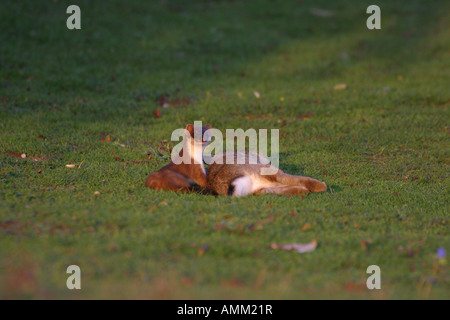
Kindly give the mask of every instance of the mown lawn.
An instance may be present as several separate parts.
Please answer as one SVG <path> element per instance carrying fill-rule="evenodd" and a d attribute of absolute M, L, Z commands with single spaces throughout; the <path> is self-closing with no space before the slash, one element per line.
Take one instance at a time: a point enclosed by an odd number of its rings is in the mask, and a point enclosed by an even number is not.
<path fill-rule="evenodd" d="M 0 1 L 0 299 L 11 298 L 260 298 L 271 299 L 350 298 L 390 299 L 405 298 L 450 298 L 450 273 L 445 261 L 436 257 L 438 247 L 449 249 L 449 204 L 450 4 L 446 1 L 376 1 L 381 8 L 382 30 L 368 31 L 366 9 L 373 1 L 172 1 Z M 228 128 L 280 129 L 280 164 L 287 173 L 308 175 L 328 183 L 329 192 L 302 197 L 260 196 L 237 198 L 158 192 L 144 188 L 145 176 L 169 162 L 168 148 L 177 143 L 169 141 L 173 130 L 199 119 L 221 130 Z M 306 243 L 317 239 L 317 250 L 303 254 L 269 249 L 271 243 Z M 82 269 L 82 291 L 71 291 L 66 288 L 66 268 L 73 263 Z M 82 30 L 66 29 L 66 6 L 76 3 L 82 8 Z M 378 264 L 382 273 L 382 289 L 371 291 L 366 288 L 366 267 Z M 323 17 L 323 12 L 310 9 L 322 9 L 335 15 Z M 337 84 L 345 84 L 344 90 L 335 90 Z M 162 116 L 153 116 L 157 108 Z"/>

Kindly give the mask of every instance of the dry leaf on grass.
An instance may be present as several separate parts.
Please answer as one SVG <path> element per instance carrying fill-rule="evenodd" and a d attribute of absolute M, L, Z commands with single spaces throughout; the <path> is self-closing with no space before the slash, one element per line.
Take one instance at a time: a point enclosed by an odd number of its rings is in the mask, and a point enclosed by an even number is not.
<path fill-rule="evenodd" d="M 296 243 L 286 244 L 281 245 L 273 243 L 270 245 L 271 249 L 277 250 L 276 249 L 282 250 L 289 251 L 295 250 L 299 253 L 302 253 L 311 252 L 315 250 L 317 246 L 317 242 L 318 241 L 314 240 L 313 241 L 307 244 L 300 244 Z"/>
<path fill-rule="evenodd" d="M 347 87 L 348 86 L 344 83 L 339 83 L 341 84 L 337 84 L 334 86 L 334 90 L 345 90 Z"/>

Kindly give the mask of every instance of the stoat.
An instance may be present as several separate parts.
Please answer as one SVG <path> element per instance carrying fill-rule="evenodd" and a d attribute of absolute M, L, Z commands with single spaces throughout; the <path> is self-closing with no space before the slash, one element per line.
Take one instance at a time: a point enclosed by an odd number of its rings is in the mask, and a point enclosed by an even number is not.
<path fill-rule="evenodd" d="M 234 155 L 234 164 L 226 164 L 227 153 L 225 153 L 215 156 L 208 170 L 208 175 L 206 187 L 218 194 L 234 196 L 244 196 L 252 194 L 282 194 L 286 195 L 307 194 L 310 192 L 319 192 L 327 190 L 327 186 L 325 183 L 309 177 L 299 176 L 287 174 L 280 169 L 272 170 L 276 174 L 261 175 L 261 168 L 270 168 L 269 161 L 256 153 L 232 151 L 231 159 Z M 245 164 L 238 164 L 237 160 L 238 156 L 245 157 Z M 221 164 L 216 163 L 221 158 Z"/>
<path fill-rule="evenodd" d="M 186 163 L 175 164 L 172 159 L 169 164 L 158 170 L 150 174 L 146 180 L 145 186 L 156 190 L 160 190 L 186 192 L 198 191 L 198 186 L 205 188 L 207 182 L 206 173 L 203 163 L 203 152 L 209 141 L 205 140 L 204 133 L 212 127 L 208 124 L 203 127 L 195 127 L 191 123 L 186 126 L 183 148 L 178 155 L 191 160 Z M 197 135 L 193 134 L 197 129 Z M 189 154 L 182 154 L 186 152 Z"/>

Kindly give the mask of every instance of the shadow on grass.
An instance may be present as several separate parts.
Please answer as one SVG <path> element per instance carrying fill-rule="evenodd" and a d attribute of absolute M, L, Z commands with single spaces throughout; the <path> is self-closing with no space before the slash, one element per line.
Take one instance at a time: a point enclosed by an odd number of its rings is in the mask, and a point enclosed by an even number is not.
<path fill-rule="evenodd" d="M 332 42 L 335 37 L 355 42 L 352 54 L 359 61 L 374 59 L 385 60 L 388 67 L 404 68 L 415 62 L 414 48 L 421 45 L 433 31 L 446 2 L 409 1 L 407 5 L 380 0 L 383 21 L 387 27 L 376 34 L 366 30 L 365 8 L 371 3 L 366 1 L 355 6 L 353 1 L 334 2 L 330 1 L 270 1 L 252 2 L 192 1 L 162 1 L 158 2 L 136 1 L 125 4 L 119 1 L 99 2 L 78 1 L 82 9 L 83 25 L 81 31 L 68 31 L 65 27 L 65 2 L 34 3 L 29 2 L 3 1 L 1 5 L 0 23 L 5 31 L 1 36 L 2 49 L 3 89 L 8 89 L 6 111 L 21 109 L 22 113 L 13 116 L 27 116 L 26 110 L 44 110 L 67 104 L 72 112 L 83 112 L 89 115 L 82 121 L 98 121 L 109 110 L 107 120 L 117 120 L 141 107 L 142 103 L 157 105 L 161 96 L 194 99 L 206 88 L 233 88 L 236 81 L 244 81 L 248 65 L 257 66 L 262 59 L 293 43 L 301 43 L 307 51 L 310 41 Z M 334 58 L 324 63 L 319 62 L 321 57 L 317 54 L 315 67 L 306 66 L 304 78 L 322 80 L 339 75 L 340 70 Z M 334 16 L 323 17 L 312 14 L 310 10 L 316 7 L 332 11 Z M 216 112 L 203 107 L 201 111 L 206 116 Z M 368 36 L 363 40 L 353 35 L 364 33 Z M 335 58 L 340 52 L 329 52 Z"/>

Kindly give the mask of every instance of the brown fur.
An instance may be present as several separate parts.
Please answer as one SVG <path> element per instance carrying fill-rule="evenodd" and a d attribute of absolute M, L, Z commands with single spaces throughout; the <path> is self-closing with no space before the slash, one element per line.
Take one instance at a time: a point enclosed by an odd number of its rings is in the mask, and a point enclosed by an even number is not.
<path fill-rule="evenodd" d="M 207 180 L 201 164 L 196 164 L 191 161 L 191 164 L 186 164 L 182 163 L 177 165 L 172 160 L 169 164 L 158 170 L 150 174 L 146 180 L 145 186 L 157 190 L 174 191 L 186 193 L 189 192 L 199 192 L 203 188 L 198 188 L 198 186 L 205 188 Z M 191 148 L 193 151 L 194 135 L 194 127 L 189 124 L 186 128 L 190 133 L 192 138 L 191 141 Z M 211 127 L 208 125 L 202 128 L 202 134 Z M 180 156 L 183 156 L 183 150 L 180 151 Z"/>
<path fill-rule="evenodd" d="M 248 176 L 252 178 L 252 181 L 258 181 L 255 185 L 256 190 L 251 191 L 254 194 L 266 194 L 270 193 L 277 194 L 296 194 L 325 191 L 327 187 L 325 183 L 309 177 L 290 175 L 285 173 L 279 168 L 277 173 L 272 175 L 261 175 L 260 170 L 263 167 L 269 167 L 270 165 L 261 164 L 261 157 L 257 155 L 257 164 L 249 164 L 249 152 L 245 153 L 246 164 L 237 164 L 237 153 L 233 152 L 235 160 L 234 164 L 225 164 L 226 160 L 226 154 L 222 154 L 223 164 L 212 163 L 209 167 L 208 172 L 208 177 L 206 187 L 218 194 L 225 195 L 230 193 L 230 186 L 234 180 L 243 176 Z"/>

